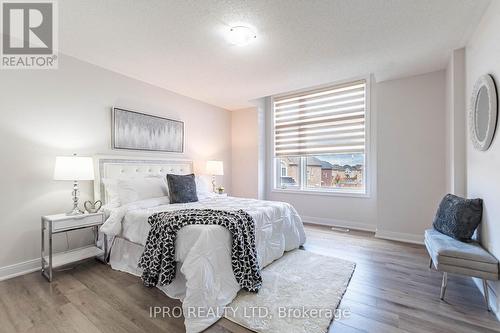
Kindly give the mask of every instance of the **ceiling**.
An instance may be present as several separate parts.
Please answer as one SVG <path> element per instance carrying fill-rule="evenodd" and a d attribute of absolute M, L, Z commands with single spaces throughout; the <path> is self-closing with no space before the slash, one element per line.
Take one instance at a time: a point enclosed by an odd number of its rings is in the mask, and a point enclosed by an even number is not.
<path fill-rule="evenodd" d="M 445 68 L 451 50 L 463 46 L 489 4 L 488 0 L 247 0 L 59 0 L 59 45 L 61 52 L 160 87 L 227 109 L 237 109 L 250 106 L 249 100 L 348 78 L 373 73 L 378 81 L 428 72 Z M 252 26 L 257 32 L 257 40 L 243 47 L 229 45 L 225 38 L 225 32 L 230 26 L 242 23 Z"/>

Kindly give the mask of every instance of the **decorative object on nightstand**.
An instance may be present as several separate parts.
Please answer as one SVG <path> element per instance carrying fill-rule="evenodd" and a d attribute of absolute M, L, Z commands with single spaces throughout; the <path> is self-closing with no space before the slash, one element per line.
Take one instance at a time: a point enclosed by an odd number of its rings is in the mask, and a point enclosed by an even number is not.
<path fill-rule="evenodd" d="M 78 199 L 79 193 L 78 180 L 94 180 L 94 176 L 93 159 L 90 157 L 78 157 L 76 154 L 70 157 L 56 157 L 54 173 L 54 179 L 57 180 L 73 181 L 73 189 L 72 193 L 73 197 L 73 210 L 67 213 L 68 216 L 84 214 L 78 207 Z"/>
<path fill-rule="evenodd" d="M 218 194 L 223 194 L 225 190 L 226 189 L 222 186 L 218 187 L 217 190 Z"/>
<path fill-rule="evenodd" d="M 84 202 L 84 207 L 87 212 L 91 214 L 94 213 L 96 213 L 101 209 L 102 205 L 102 201 L 98 200 L 94 202 L 93 202 L 89 200 Z"/>
<path fill-rule="evenodd" d="M 207 174 L 212 175 L 212 187 L 213 192 L 217 193 L 218 191 L 216 188 L 216 180 L 215 176 L 220 176 L 224 175 L 223 168 L 223 161 L 207 161 L 206 168 L 206 170 Z"/>
<path fill-rule="evenodd" d="M 107 237 L 103 233 L 103 250 L 97 246 L 99 231 L 99 227 L 105 222 L 105 217 L 103 213 L 96 213 L 92 214 L 84 214 L 74 215 L 60 214 L 41 217 L 41 263 L 42 267 L 41 272 L 44 277 L 51 283 L 53 279 L 53 269 L 67 264 L 94 257 L 99 257 L 104 263 L 107 259 Z M 53 235 L 59 233 L 82 229 L 92 227 L 94 234 L 94 245 L 87 246 L 55 254 L 53 252 Z M 47 252 L 45 245 L 47 235 L 48 241 L 48 248 Z"/>

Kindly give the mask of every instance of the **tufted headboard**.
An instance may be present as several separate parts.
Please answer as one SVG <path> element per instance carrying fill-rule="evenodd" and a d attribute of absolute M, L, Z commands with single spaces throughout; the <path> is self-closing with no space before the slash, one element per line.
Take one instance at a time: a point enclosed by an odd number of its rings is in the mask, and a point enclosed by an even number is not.
<path fill-rule="evenodd" d="M 116 156 L 112 155 L 108 156 L 100 155 L 96 155 L 94 158 L 95 179 L 94 184 L 94 200 L 100 200 L 105 204 L 107 200 L 102 179 L 123 179 L 138 178 L 161 174 L 166 175 L 167 173 L 178 174 L 188 174 L 193 172 L 193 163 L 189 160 L 171 159 L 147 157 L 125 156 Z"/>

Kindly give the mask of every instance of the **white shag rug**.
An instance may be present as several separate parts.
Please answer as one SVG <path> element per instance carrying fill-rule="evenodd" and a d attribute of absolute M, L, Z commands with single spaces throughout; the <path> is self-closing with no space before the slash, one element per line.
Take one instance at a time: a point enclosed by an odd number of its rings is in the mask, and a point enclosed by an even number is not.
<path fill-rule="evenodd" d="M 253 293 L 241 291 L 225 312 L 225 317 L 230 320 L 253 331 L 263 333 L 326 333 L 332 320 L 336 315 L 336 310 L 346 290 L 355 268 L 355 263 L 332 257 L 324 256 L 302 250 L 295 250 L 287 253 L 281 258 L 269 265 L 262 271 L 263 285 L 258 293 Z"/>

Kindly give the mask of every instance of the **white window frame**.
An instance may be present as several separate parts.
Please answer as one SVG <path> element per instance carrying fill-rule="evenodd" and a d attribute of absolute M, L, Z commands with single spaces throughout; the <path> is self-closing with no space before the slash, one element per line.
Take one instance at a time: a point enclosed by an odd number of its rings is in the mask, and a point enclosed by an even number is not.
<path fill-rule="evenodd" d="M 280 193 L 305 194 L 348 197 L 370 198 L 372 189 L 372 177 L 376 177 L 371 172 L 372 167 L 371 165 L 375 158 L 375 153 L 372 149 L 371 142 L 371 120 L 372 116 L 371 103 L 371 96 L 372 76 L 368 75 L 307 88 L 282 94 L 271 96 L 270 111 L 271 115 L 270 119 L 272 123 L 271 130 L 271 134 L 272 170 L 273 178 L 271 184 L 271 192 Z M 366 82 L 366 98 L 365 121 L 365 139 L 364 162 L 364 190 L 344 189 L 330 188 L 310 188 L 306 187 L 307 175 L 307 157 L 300 157 L 300 164 L 298 182 L 299 187 L 283 188 L 278 185 L 278 181 L 281 176 L 281 164 L 279 168 L 276 161 L 277 157 L 274 156 L 275 149 L 274 110 L 274 99 L 291 94 L 295 94 L 312 90 L 319 89 L 353 82 L 363 80 Z"/>

